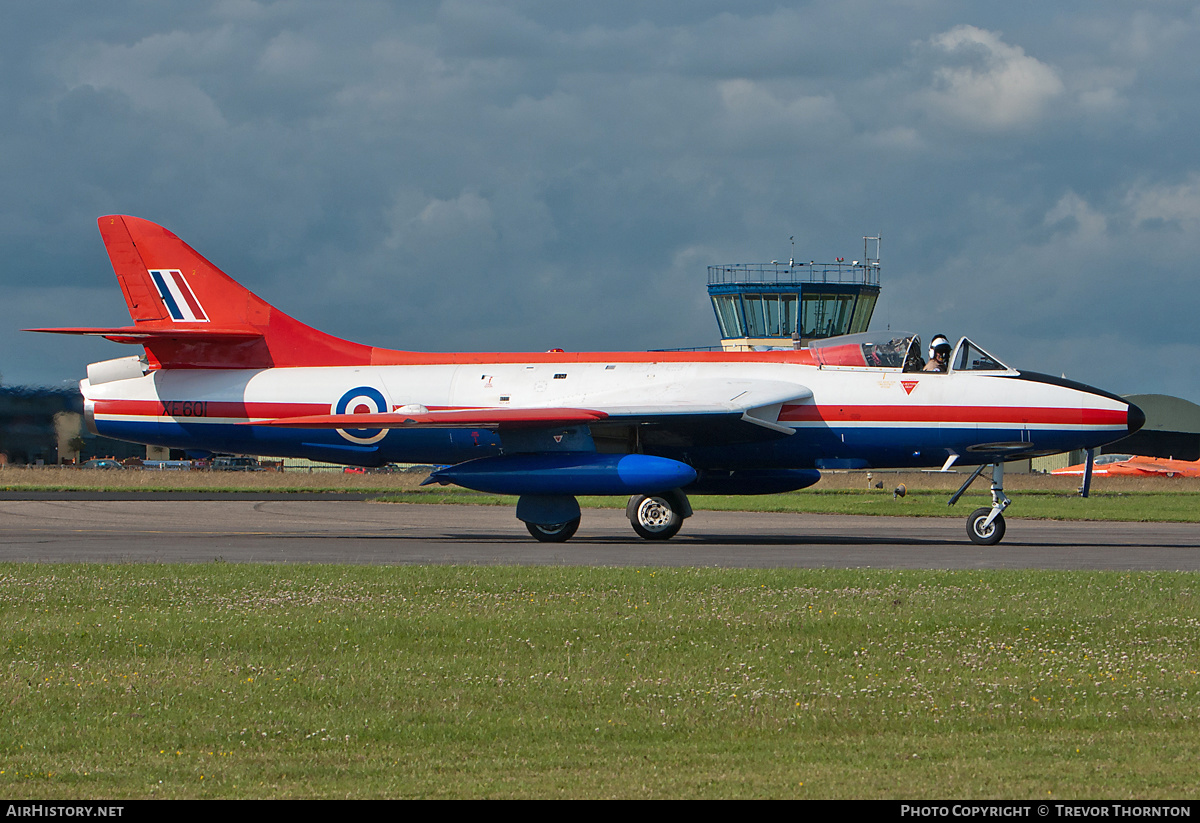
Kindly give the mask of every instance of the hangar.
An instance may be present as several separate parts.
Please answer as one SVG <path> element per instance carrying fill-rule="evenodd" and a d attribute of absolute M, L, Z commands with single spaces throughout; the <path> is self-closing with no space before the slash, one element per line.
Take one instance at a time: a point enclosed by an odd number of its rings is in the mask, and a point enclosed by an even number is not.
<path fill-rule="evenodd" d="M 0 464 L 50 465 L 101 456 L 121 458 L 146 455 L 144 446 L 97 436 L 86 430 L 82 423 L 83 399 L 78 386 L 59 388 L 20 386 L 0 386 Z"/>
<path fill-rule="evenodd" d="M 1194 461 L 1200 459 L 1200 405 L 1177 397 L 1160 394 L 1138 394 L 1125 397 L 1138 406 L 1146 413 L 1146 423 L 1140 431 L 1129 437 L 1105 447 L 1104 452 L 1125 452 L 1148 456 Z"/>

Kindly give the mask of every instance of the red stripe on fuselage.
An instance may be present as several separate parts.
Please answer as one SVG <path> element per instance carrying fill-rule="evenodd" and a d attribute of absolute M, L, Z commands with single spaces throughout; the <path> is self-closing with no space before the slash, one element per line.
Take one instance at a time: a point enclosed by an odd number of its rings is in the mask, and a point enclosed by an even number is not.
<path fill-rule="evenodd" d="M 1057 424 L 1100 426 L 1128 425 L 1127 412 L 1122 410 L 1066 408 L 986 406 L 900 406 L 870 405 L 850 406 L 784 405 L 778 418 L 780 422 L 823 422 L 829 424 L 875 422 Z"/>
<path fill-rule="evenodd" d="M 204 417 L 246 419 L 251 418 L 275 418 L 329 413 L 330 404 L 310 403 L 295 403 L 183 400 L 122 400 L 100 399 L 95 401 L 94 412 L 100 415 L 114 415 L 160 417 Z"/>

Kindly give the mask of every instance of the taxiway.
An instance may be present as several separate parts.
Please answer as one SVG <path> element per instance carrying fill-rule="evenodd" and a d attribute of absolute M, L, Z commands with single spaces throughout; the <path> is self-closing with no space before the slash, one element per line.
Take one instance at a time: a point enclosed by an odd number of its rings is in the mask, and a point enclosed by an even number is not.
<path fill-rule="evenodd" d="M 192 496 L 188 499 L 107 498 L 95 494 L 73 498 L 0 500 L 0 561 L 202 563 L 217 562 L 392 564 L 468 564 L 936 569 L 1031 569 L 1200 570 L 1200 530 L 1193 524 L 1036 521 L 1011 518 L 1005 542 L 993 548 L 968 543 L 962 518 L 879 517 L 698 511 L 675 539 L 660 544 L 636 539 L 621 510 L 585 510 L 579 534 L 567 544 L 535 543 L 508 507 L 456 505 L 379 504 L 358 500 L 298 499 L 294 496 Z"/>

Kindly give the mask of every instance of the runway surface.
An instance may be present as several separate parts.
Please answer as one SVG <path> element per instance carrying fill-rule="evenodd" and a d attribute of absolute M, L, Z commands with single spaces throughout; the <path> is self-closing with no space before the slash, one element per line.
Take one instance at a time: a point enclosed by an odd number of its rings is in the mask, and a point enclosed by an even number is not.
<path fill-rule="evenodd" d="M 906 518 L 699 511 L 670 542 L 646 542 L 635 537 L 622 510 L 584 510 L 579 534 L 565 545 L 533 542 L 510 508 L 454 505 L 377 504 L 359 500 L 267 499 L 234 499 L 200 495 L 187 499 L 105 499 L 98 494 L 70 500 L 64 495 L 52 500 L 0 499 L 0 561 L 205 563 L 214 561 L 283 563 L 580 565 L 935 569 L 1010 568 L 1151 570 L 1200 570 L 1200 529 L 1195 524 L 1068 522 L 1009 519 L 1006 540 L 996 547 L 975 547 L 965 536 L 965 516 L 952 518 Z"/>

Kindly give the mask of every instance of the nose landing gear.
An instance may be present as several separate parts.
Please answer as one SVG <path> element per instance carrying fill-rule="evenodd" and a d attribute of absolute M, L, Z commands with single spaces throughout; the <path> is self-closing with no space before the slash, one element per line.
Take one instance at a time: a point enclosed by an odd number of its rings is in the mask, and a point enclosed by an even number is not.
<path fill-rule="evenodd" d="M 1005 522 L 1002 514 L 1012 501 L 1004 494 L 1003 485 L 1004 463 L 998 462 L 992 465 L 992 481 L 991 485 L 992 503 L 991 508 L 980 508 L 972 512 L 967 521 L 967 534 L 972 542 L 979 545 L 994 545 L 1000 542 L 1005 533 Z M 981 474 L 988 464 L 981 464 L 950 499 L 947 505 L 954 505 L 977 477 Z"/>

